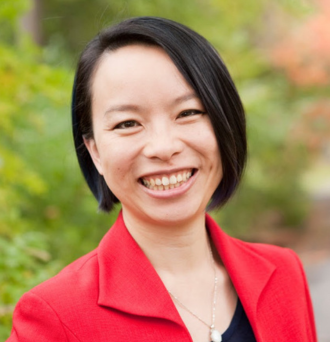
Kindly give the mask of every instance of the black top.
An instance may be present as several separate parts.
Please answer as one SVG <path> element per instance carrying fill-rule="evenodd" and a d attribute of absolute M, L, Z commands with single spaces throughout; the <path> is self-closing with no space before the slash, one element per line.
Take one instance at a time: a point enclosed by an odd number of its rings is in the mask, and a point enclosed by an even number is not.
<path fill-rule="evenodd" d="M 256 342 L 256 340 L 249 321 L 246 315 L 242 305 L 238 298 L 236 309 L 232 320 L 228 328 L 222 335 L 222 342 Z"/>

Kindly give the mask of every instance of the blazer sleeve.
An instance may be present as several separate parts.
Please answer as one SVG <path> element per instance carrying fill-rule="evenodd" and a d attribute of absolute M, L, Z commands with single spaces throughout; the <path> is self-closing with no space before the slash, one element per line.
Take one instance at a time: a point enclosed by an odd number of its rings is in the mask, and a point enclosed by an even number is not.
<path fill-rule="evenodd" d="M 310 336 L 312 337 L 311 342 L 317 342 L 317 336 L 313 308 L 310 294 L 307 280 L 306 275 L 301 262 L 298 256 L 291 250 L 289 250 L 292 254 L 298 263 L 302 278 L 305 291 L 305 297 L 307 308 L 307 315 L 306 319 L 309 324 L 307 324 L 307 328 Z"/>
<path fill-rule="evenodd" d="M 66 333 L 66 330 L 58 316 L 51 306 L 44 301 L 44 300 L 34 293 L 30 291 L 23 296 L 18 303 L 15 309 L 13 319 L 13 326 L 11 334 L 7 342 L 34 342 L 38 341 L 57 342 L 68 342 L 69 340 Z M 76 338 L 75 341 L 79 341 Z"/>

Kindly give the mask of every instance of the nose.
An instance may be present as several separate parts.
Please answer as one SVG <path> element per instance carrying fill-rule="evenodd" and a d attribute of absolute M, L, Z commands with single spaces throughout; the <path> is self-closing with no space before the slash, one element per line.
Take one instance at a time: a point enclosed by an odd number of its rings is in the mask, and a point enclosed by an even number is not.
<path fill-rule="evenodd" d="M 169 161 L 174 156 L 182 152 L 183 146 L 183 142 L 180 138 L 178 132 L 174 129 L 169 127 L 163 126 L 154 131 L 149 133 L 144 149 L 144 153 L 147 158 L 156 159 L 163 161 Z"/>

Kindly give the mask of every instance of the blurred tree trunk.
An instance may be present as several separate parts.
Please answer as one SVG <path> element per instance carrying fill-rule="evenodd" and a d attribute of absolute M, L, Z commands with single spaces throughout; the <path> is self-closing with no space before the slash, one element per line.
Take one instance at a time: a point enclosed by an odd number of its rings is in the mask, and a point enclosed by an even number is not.
<path fill-rule="evenodd" d="M 23 33 L 24 34 L 28 34 L 36 45 L 41 45 L 43 40 L 41 27 L 42 3 L 41 5 L 42 0 L 30 0 L 31 2 L 30 8 L 26 14 L 20 18 L 19 22 L 18 37 L 19 43 Z"/>

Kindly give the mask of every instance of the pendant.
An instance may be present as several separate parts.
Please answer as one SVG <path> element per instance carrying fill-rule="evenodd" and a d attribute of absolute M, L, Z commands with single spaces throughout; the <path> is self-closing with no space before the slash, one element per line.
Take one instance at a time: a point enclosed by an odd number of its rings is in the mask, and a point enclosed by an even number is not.
<path fill-rule="evenodd" d="M 220 342 L 222 341 L 222 337 L 220 333 L 220 332 L 215 329 L 211 329 L 210 334 L 211 342 Z"/>

